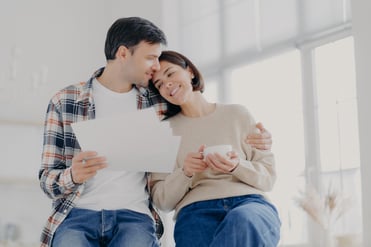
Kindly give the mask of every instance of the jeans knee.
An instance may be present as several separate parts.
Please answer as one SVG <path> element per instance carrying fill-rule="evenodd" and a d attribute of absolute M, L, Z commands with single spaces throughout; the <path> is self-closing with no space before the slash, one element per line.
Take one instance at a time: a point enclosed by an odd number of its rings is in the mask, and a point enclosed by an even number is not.
<path fill-rule="evenodd" d="M 241 230 L 241 225 L 248 235 L 250 234 L 253 235 L 257 234 L 262 236 L 266 234 L 269 235 L 279 236 L 280 232 L 280 222 L 278 216 L 274 212 L 270 212 L 270 208 L 261 208 L 242 208 L 235 210 L 230 211 L 227 215 L 225 219 L 226 223 L 230 226 Z"/>
<path fill-rule="evenodd" d="M 245 226 L 250 225 L 254 225 L 254 224 L 257 220 L 259 217 L 259 215 L 252 211 L 251 212 L 247 212 L 244 210 L 232 210 L 226 215 L 225 220 L 231 224 L 235 224 L 239 226 L 243 225 Z"/>

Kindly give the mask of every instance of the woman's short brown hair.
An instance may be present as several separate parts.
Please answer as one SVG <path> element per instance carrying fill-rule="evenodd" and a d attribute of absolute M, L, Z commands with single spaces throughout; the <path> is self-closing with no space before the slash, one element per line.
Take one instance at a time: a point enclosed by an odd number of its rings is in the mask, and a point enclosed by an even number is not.
<path fill-rule="evenodd" d="M 177 52 L 168 50 L 169 51 L 163 51 L 159 58 L 159 61 L 166 61 L 173 64 L 177 65 L 183 68 L 184 69 L 190 68 L 194 76 L 193 80 L 192 78 L 192 83 L 193 91 L 199 91 L 203 92 L 204 90 L 204 81 L 202 75 L 195 65 L 186 57 L 183 55 Z"/>
<path fill-rule="evenodd" d="M 195 65 L 186 57 L 183 55 L 177 52 L 168 50 L 169 51 L 163 51 L 159 58 L 159 61 L 166 61 L 173 64 L 177 65 L 183 68 L 184 69 L 190 68 L 194 76 L 193 80 L 192 78 L 192 83 L 193 91 L 199 91 L 202 93 L 204 90 L 204 81 L 202 75 Z M 167 101 L 166 100 L 167 106 L 167 111 L 163 114 L 165 115 L 165 119 L 167 119 L 179 113 L 181 110 L 180 106 L 176 105 L 173 104 Z M 159 93 L 157 89 L 158 88 L 155 88 L 152 81 L 151 81 L 149 85 L 149 88 L 154 91 L 158 93 Z"/>

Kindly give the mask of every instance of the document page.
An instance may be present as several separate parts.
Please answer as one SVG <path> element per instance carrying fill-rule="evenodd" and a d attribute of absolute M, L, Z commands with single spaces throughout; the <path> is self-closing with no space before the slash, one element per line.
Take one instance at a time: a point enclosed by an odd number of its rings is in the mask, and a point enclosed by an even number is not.
<path fill-rule="evenodd" d="M 106 156 L 109 167 L 118 170 L 155 172 L 172 172 L 175 166 L 176 158 L 180 142 L 180 136 L 173 136 L 171 127 L 167 121 L 160 121 L 154 109 L 149 107 L 148 109 L 140 110 L 125 114 L 121 116 L 84 121 L 71 124 L 72 128 L 83 151 L 97 151 L 99 156 Z"/>

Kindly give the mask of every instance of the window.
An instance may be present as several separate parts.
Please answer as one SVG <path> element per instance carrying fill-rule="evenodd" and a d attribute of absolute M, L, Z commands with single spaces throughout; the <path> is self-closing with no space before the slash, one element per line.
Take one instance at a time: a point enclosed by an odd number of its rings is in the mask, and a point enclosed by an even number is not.
<path fill-rule="evenodd" d="M 347 38 L 315 49 L 315 68 L 318 105 L 320 137 L 321 157 L 322 171 L 330 171 L 354 168 L 358 168 L 360 163 L 359 156 L 357 104 L 356 92 L 353 42 L 353 38 Z"/>
<path fill-rule="evenodd" d="M 322 181 L 323 188 L 334 187 L 342 196 L 351 198 L 352 203 L 349 210 L 336 223 L 334 228 L 335 234 L 358 234 L 362 231 L 360 169 L 360 162 L 359 147 L 356 85 L 355 76 L 354 51 L 353 38 L 349 37 L 314 49 L 315 76 L 318 102 L 318 109 L 320 150 L 320 154 Z"/>
<path fill-rule="evenodd" d="M 213 2 L 209 0 L 210 6 L 202 5 L 194 9 L 195 0 L 191 0 L 191 5 L 180 0 L 179 19 L 180 50 L 194 61 L 207 77 L 205 95 L 208 100 L 243 104 L 249 109 L 257 121 L 261 121 L 273 135 L 273 151 L 276 157 L 278 179 L 273 192 L 269 194 L 279 211 L 282 222 L 282 233 L 280 246 L 317 246 L 320 239 L 320 233 L 313 229 L 307 214 L 297 206 L 292 198 L 309 183 L 313 183 L 323 190 L 330 184 L 345 193 L 352 192 L 355 204 L 350 212 L 340 220 L 335 234 L 360 232 L 362 226 L 361 222 L 359 158 L 357 110 L 354 75 L 353 42 L 351 37 L 328 44 L 328 43 L 351 35 L 351 13 L 349 0 L 302 1 L 284 0 L 277 3 L 253 0 L 227 0 Z M 277 29 L 277 20 L 282 24 Z"/>
<path fill-rule="evenodd" d="M 231 69 L 231 93 L 230 97 L 233 103 L 243 104 L 250 110 L 257 121 L 261 121 L 272 132 L 274 144 L 272 150 L 275 154 L 278 179 L 273 191 L 269 196 L 278 208 L 282 222 L 281 246 L 302 244 L 315 242 L 309 234 L 307 216 L 295 203 L 293 199 L 300 190 L 304 190 L 307 182 L 304 173 L 306 167 L 305 160 L 303 113 L 303 100 L 302 93 L 309 94 L 311 92 L 302 92 L 302 84 L 299 52 L 293 51 L 252 64 Z M 318 47 L 313 47 L 313 54 L 314 80 L 308 83 L 315 83 L 315 113 L 318 117 L 319 163 L 318 168 L 310 166 L 310 170 L 319 169 L 316 173 L 320 174 L 319 185 L 322 194 L 326 193 L 330 188 L 346 198 L 351 198 L 350 209 L 337 221 L 333 228 L 334 235 L 353 234 L 360 234 L 362 228 L 360 170 L 357 113 L 357 100 L 355 82 L 353 43 L 353 39 L 350 37 Z"/>
<path fill-rule="evenodd" d="M 300 187 L 303 188 L 304 182 L 303 172 L 305 167 L 304 150 L 304 142 L 303 121 L 301 80 L 300 57 L 298 51 L 292 51 L 254 64 L 233 69 L 231 72 L 231 98 L 234 103 L 238 103 L 246 106 L 255 118 L 256 121 L 261 121 L 272 134 L 274 143 L 272 147 L 276 160 L 276 167 L 278 175 L 274 190 L 269 196 L 277 207 L 279 211 L 282 223 L 281 238 L 281 244 L 296 244 L 304 241 L 306 237 L 306 222 L 303 213 L 295 204 L 293 197 L 297 194 Z"/>

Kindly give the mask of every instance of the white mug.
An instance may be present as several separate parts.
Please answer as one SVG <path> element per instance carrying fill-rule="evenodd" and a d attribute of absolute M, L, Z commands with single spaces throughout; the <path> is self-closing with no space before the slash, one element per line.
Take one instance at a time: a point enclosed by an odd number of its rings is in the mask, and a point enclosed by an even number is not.
<path fill-rule="evenodd" d="M 214 146 L 210 146 L 205 148 L 203 153 L 204 159 L 208 154 L 213 153 L 217 153 L 223 156 L 227 157 L 228 152 L 231 152 L 232 150 L 232 146 L 230 145 L 216 145 Z"/>

